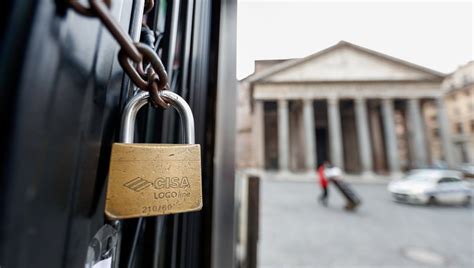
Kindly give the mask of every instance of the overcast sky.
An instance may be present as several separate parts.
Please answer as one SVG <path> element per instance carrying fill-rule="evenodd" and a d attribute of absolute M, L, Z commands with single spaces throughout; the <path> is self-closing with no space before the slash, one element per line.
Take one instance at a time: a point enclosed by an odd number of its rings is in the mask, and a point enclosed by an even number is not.
<path fill-rule="evenodd" d="M 423 1 L 419 2 L 395 1 L 362 2 L 358 1 L 282 1 L 258 0 L 239 0 L 238 5 L 237 68 L 237 78 L 240 79 L 252 73 L 254 68 L 254 59 L 273 59 L 303 57 L 333 45 L 343 40 L 445 73 L 453 72 L 456 67 L 473 59 L 473 3 L 469 1 L 460 2 L 450 1 L 441 2 Z"/>

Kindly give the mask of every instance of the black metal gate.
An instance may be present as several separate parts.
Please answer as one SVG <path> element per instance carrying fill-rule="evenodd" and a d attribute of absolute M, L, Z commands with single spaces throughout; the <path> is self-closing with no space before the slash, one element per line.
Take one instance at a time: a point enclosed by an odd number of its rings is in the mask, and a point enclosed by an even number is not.
<path fill-rule="evenodd" d="M 0 159 L 1 163 L 0 200 L 0 267 L 84 267 L 88 243 L 104 222 L 104 198 L 111 144 L 117 139 L 120 113 L 133 88 L 117 61 L 118 45 L 97 19 L 84 17 L 74 12 L 66 1 L 22 1 L 7 4 L 4 9 L 8 15 L 2 21 L 1 29 L 0 100 L 0 115 L 2 126 Z M 236 75 L 222 69 L 222 28 L 235 26 L 222 23 L 222 13 L 235 14 L 235 1 L 157 1 L 153 12 L 147 15 L 146 20 L 154 33 L 156 50 L 160 53 L 171 80 L 171 88 L 188 101 L 194 113 L 196 129 L 196 143 L 201 144 L 204 206 L 202 212 L 147 218 L 138 229 L 136 220 L 128 220 L 124 223 L 120 267 L 218 267 L 224 262 L 213 259 L 212 242 L 219 234 L 214 230 L 222 209 L 216 210 L 213 198 L 217 183 L 216 164 L 213 160 L 216 152 L 221 152 L 216 143 L 219 115 L 218 95 L 220 81 Z M 145 109 L 139 113 L 138 138 L 141 142 L 177 142 L 179 135 L 177 117 L 173 112 Z M 111 11 L 124 29 L 128 29 L 132 37 L 138 38 L 142 29 L 141 24 L 142 0 L 128 1 L 114 0 Z M 232 193 L 233 187 L 217 184 Z M 228 239 L 233 243 L 232 228 Z M 233 248 L 227 249 L 232 258 Z M 235 64 L 231 55 L 229 64 Z M 232 156 L 225 161 L 234 162 Z"/>

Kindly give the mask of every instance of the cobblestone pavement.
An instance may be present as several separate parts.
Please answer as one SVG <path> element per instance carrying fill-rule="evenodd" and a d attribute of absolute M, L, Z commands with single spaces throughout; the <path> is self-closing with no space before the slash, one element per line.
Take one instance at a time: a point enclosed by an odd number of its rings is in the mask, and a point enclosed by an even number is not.
<path fill-rule="evenodd" d="M 451 267 L 474 267 L 474 207 L 422 206 L 400 204 L 392 201 L 386 190 L 386 184 L 352 184 L 362 199 L 362 206 L 355 212 L 347 212 L 343 210 L 344 200 L 334 187 L 330 187 L 330 199 L 328 208 L 321 206 L 317 201 L 319 190 L 317 183 L 263 180 L 261 186 L 260 238 L 259 243 L 259 267 L 267 268 L 290 267 L 300 268 L 307 267 L 345 267 L 349 268 L 382 267 L 386 268 Z"/>

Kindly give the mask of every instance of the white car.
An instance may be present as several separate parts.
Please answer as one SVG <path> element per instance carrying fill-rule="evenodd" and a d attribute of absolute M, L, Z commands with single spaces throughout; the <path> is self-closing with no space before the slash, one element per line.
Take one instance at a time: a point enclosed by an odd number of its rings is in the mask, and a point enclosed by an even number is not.
<path fill-rule="evenodd" d="M 403 179 L 392 181 L 388 186 L 388 190 L 392 195 L 396 201 L 421 204 L 436 204 L 440 203 L 449 204 L 461 204 L 468 205 L 471 203 L 472 191 L 463 180 L 463 175 L 461 172 L 450 170 L 441 170 L 426 169 L 422 170 L 414 170 L 410 172 Z"/>
<path fill-rule="evenodd" d="M 474 178 L 474 164 L 464 163 L 465 164 L 461 164 L 459 168 L 461 172 L 463 172 L 465 177 L 469 177 Z"/>

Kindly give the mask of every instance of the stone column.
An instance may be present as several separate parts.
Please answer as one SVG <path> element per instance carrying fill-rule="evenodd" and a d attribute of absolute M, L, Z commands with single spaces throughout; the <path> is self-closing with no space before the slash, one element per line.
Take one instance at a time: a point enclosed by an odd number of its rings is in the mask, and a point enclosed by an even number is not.
<path fill-rule="evenodd" d="M 253 137 L 254 141 L 252 143 L 254 147 L 255 163 L 256 167 L 260 169 L 265 169 L 265 149 L 264 126 L 264 102 L 256 100 L 254 103 L 254 107 L 253 124 L 252 128 L 253 132 Z"/>
<path fill-rule="evenodd" d="M 314 171 L 316 166 L 316 150 L 315 133 L 314 116 L 313 99 L 304 99 L 303 102 L 303 117 L 305 144 L 305 157 L 306 169 L 309 171 Z"/>
<path fill-rule="evenodd" d="M 438 114 L 437 119 L 438 117 L 439 130 L 442 146 L 443 148 L 444 158 L 450 168 L 452 168 L 455 166 L 455 162 L 454 158 L 451 138 L 449 128 L 449 124 L 444 105 L 444 101 L 441 97 L 436 99 L 436 104 L 438 108 Z"/>
<path fill-rule="evenodd" d="M 394 175 L 400 172 L 400 162 L 395 127 L 394 112 L 393 101 L 390 99 L 383 99 L 382 104 L 383 122 L 385 134 L 386 151 L 389 169 L 393 176 Z"/>
<path fill-rule="evenodd" d="M 369 106 L 370 132 L 371 130 L 371 145 L 373 149 L 373 170 L 379 172 L 383 171 L 386 165 L 385 150 L 383 134 L 383 129 L 382 120 L 380 120 L 381 116 L 381 112 L 377 105 Z"/>
<path fill-rule="evenodd" d="M 336 98 L 329 98 L 328 101 L 328 109 L 329 137 L 331 157 L 331 163 L 336 166 L 341 168 L 342 170 L 344 169 L 342 140 L 341 125 L 341 120 L 339 108 L 339 100 Z"/>
<path fill-rule="evenodd" d="M 279 162 L 279 167 L 280 171 L 288 171 L 289 157 L 288 159 L 289 151 L 289 128 L 288 101 L 283 99 L 278 100 L 278 146 L 279 156 L 278 154 Z"/>
<path fill-rule="evenodd" d="M 408 113 L 411 130 L 412 138 L 411 146 L 413 146 L 411 151 L 413 154 L 413 158 L 416 167 L 421 167 L 426 166 L 427 162 L 427 155 L 426 142 L 424 138 L 424 129 L 420 107 L 419 103 L 419 99 L 413 99 L 408 99 Z"/>
<path fill-rule="evenodd" d="M 369 130 L 368 121 L 368 117 L 365 99 L 361 98 L 355 98 L 355 109 L 356 121 L 357 135 L 359 146 L 359 156 L 361 160 L 362 174 L 367 175 L 372 175 L 373 170 L 373 166 L 371 153 L 372 149 L 371 146 Z"/>

